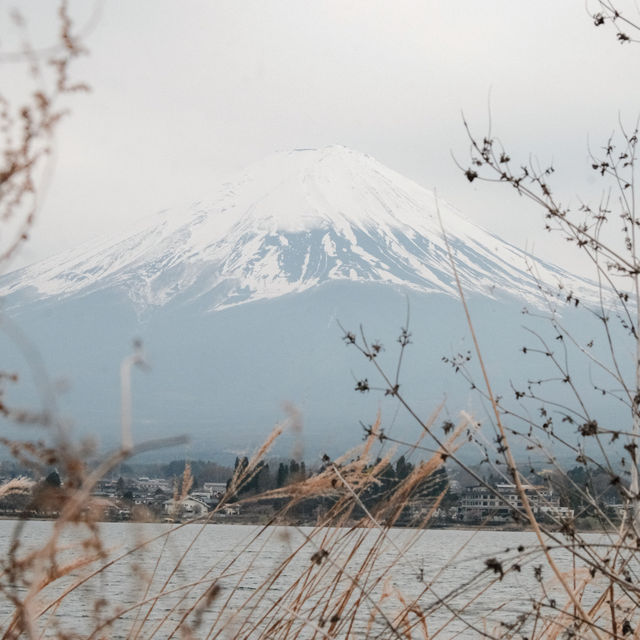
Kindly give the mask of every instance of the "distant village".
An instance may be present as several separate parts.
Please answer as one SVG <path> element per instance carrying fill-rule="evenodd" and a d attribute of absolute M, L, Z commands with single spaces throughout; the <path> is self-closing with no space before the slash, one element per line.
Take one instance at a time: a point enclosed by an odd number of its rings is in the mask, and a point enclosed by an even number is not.
<path fill-rule="evenodd" d="M 179 522 L 208 519 L 212 522 L 247 523 L 265 523 L 277 518 L 286 501 L 283 497 L 260 498 L 267 492 L 282 488 L 310 477 L 319 470 L 307 470 L 304 462 L 292 460 L 261 463 L 248 482 L 234 492 L 231 487 L 231 478 L 248 460 L 238 458 L 234 469 L 203 461 L 131 466 L 124 465 L 95 485 L 88 508 L 94 519 L 108 521 L 131 521 Z M 419 523 L 435 527 L 460 526 L 481 524 L 505 528 L 522 526 L 514 516 L 514 509 L 522 509 L 521 498 L 514 484 L 491 474 L 479 484 L 474 477 L 441 468 L 413 492 L 396 524 L 400 526 L 414 526 Z M 596 471 L 576 467 L 564 474 L 542 470 L 530 475 L 524 488 L 536 518 L 550 523 L 573 522 L 584 528 L 598 528 L 602 525 L 592 505 L 585 505 L 580 492 L 586 487 L 599 497 L 599 510 L 613 523 L 621 518 L 624 509 L 619 496 L 606 477 L 599 478 Z M 0 463 L 3 474 L 2 484 L 15 487 L 0 497 L 0 518 L 56 518 L 64 504 L 65 482 L 54 469 L 40 481 L 30 478 L 22 469 L 6 468 L 8 463 Z M 414 467 L 402 456 L 393 464 L 389 463 L 374 485 L 361 495 L 363 505 L 374 512 L 377 503 L 386 499 L 394 487 L 411 473 Z M 287 513 L 287 523 L 314 525 L 332 504 L 331 498 L 313 495 Z"/>

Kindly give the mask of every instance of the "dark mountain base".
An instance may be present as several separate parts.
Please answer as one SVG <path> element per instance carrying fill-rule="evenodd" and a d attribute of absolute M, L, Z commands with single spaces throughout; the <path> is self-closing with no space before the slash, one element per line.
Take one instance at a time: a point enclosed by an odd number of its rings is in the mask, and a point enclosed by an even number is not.
<path fill-rule="evenodd" d="M 303 293 L 207 313 L 203 303 L 166 305 L 138 318 L 129 302 L 111 293 L 27 305 L 0 339 L 6 370 L 20 372 L 20 383 L 7 389 L 6 401 L 31 409 L 42 408 L 55 395 L 60 415 L 70 417 L 76 433 L 97 435 L 103 447 L 117 446 L 120 435 L 120 365 L 135 338 L 142 339 L 151 370 L 133 372 L 134 440 L 187 433 L 192 442 L 179 450 L 154 452 L 155 458 L 205 457 L 228 463 L 239 453 L 249 453 L 265 439 L 275 424 L 290 415 L 290 406 L 300 412 L 303 429 L 283 436 L 275 452 L 286 457 L 302 445 L 305 458 L 316 461 L 323 452 L 336 457 L 362 439 L 361 421 L 373 424 L 380 409 L 385 433 L 413 442 L 420 436 L 420 428 L 394 398 L 384 396 L 384 383 L 373 366 L 352 346 L 346 346 L 337 322 L 360 337 L 360 325 L 369 341 L 380 341 L 384 348 L 378 359 L 390 376 L 395 376 L 399 346 L 396 341 L 405 322 L 409 303 L 411 340 L 400 371 L 400 389 L 424 420 L 446 399 L 437 427 L 446 419 L 456 421 L 462 408 L 483 422 L 487 414 L 480 396 L 454 368 L 441 359 L 473 351 L 460 301 L 443 295 L 406 294 L 390 287 L 352 283 L 332 283 Z M 471 310 L 495 391 L 512 397 L 511 379 L 516 387 L 548 371 L 548 363 L 538 358 L 538 365 L 521 350 L 534 339 L 521 328 L 524 323 L 548 332 L 548 324 L 521 314 L 521 304 L 514 299 L 494 300 L 470 296 Z M 355 392 L 356 380 L 366 379 L 373 390 L 366 393 Z M 468 365 L 480 387 L 476 356 L 472 353 Z M 16 337 L 16 326 L 27 339 Z M 470 449 L 469 456 L 479 456 L 477 449 Z"/>

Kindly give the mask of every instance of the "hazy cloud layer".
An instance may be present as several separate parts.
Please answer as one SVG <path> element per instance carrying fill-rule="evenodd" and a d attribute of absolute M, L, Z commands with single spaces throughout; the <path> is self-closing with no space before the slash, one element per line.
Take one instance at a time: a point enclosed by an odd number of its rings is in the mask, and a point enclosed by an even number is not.
<path fill-rule="evenodd" d="M 277 2 L 222 0 L 185 3 L 135 0 L 94 4 L 75 2 L 70 7 L 78 25 L 90 23 L 86 42 L 91 55 L 76 65 L 76 78 L 89 82 L 93 93 L 75 98 L 72 114 L 61 129 L 54 175 L 33 241 L 24 250 L 22 262 L 40 258 L 76 243 L 93 234 L 126 228 L 128 221 L 163 209 L 205 198 L 226 175 L 278 149 L 342 144 L 365 152 L 439 193 L 467 216 L 522 246 L 526 241 L 542 255 L 566 262 L 560 242 L 547 247 L 547 237 L 540 233 L 542 216 L 504 187 L 466 182 L 451 158 L 451 152 L 466 163 L 467 146 L 461 122 L 461 109 L 479 133 L 485 132 L 490 101 L 493 129 L 515 156 L 526 160 L 531 152 L 555 163 L 563 196 L 577 202 L 576 193 L 598 191 L 588 164 L 587 143 L 597 148 L 615 128 L 619 112 L 625 121 L 634 122 L 640 106 L 637 78 L 638 48 L 618 44 L 611 30 L 594 27 L 581 1 L 514 2 L 510 0 L 438 2 L 380 1 Z M 34 40 L 46 41 L 54 24 L 51 3 L 43 0 L 21 5 Z M 20 89 L 22 73 L 14 66 L 2 65 L 3 85 Z M 9 24 L 2 27 L 2 50 L 13 45 Z"/>

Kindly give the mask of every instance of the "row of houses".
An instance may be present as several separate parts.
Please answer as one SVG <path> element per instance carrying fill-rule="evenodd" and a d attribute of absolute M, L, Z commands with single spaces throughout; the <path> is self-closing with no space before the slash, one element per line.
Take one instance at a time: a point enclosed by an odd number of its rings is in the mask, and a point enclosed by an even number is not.
<path fill-rule="evenodd" d="M 183 500 L 175 500 L 172 484 L 167 479 L 140 477 L 127 481 L 130 507 L 141 506 L 149 508 L 156 516 L 171 520 L 185 520 L 203 517 L 216 507 L 226 492 L 226 483 L 207 482 L 200 488 L 191 492 Z M 523 510 L 522 500 L 514 483 L 498 483 L 491 486 L 478 485 L 461 488 L 457 484 L 451 487 L 457 499 L 446 508 L 439 508 L 433 515 L 435 520 L 454 522 L 475 522 L 479 521 L 508 522 L 513 520 L 513 509 Z M 548 516 L 557 519 L 572 519 L 574 514 L 573 509 L 562 505 L 550 486 L 525 484 L 523 488 L 533 512 L 538 517 Z M 100 487 L 100 496 L 117 501 L 122 497 L 123 488 L 121 480 L 104 480 Z M 414 516 L 432 510 L 431 499 L 424 503 L 411 505 Z M 226 505 L 220 510 L 221 514 L 238 515 L 240 510 L 237 504 Z M 127 508 L 119 512 L 119 517 L 126 519 Z"/>
<path fill-rule="evenodd" d="M 172 481 L 162 478 L 143 477 L 134 478 L 105 479 L 98 483 L 89 508 L 102 512 L 105 519 L 126 520 L 130 518 L 180 521 L 204 517 L 219 505 L 227 490 L 226 482 L 207 482 L 180 500 L 175 498 L 175 491 Z M 408 523 L 429 519 L 433 524 L 443 526 L 455 522 L 511 522 L 514 509 L 523 510 L 521 496 L 513 483 L 498 483 L 491 485 L 478 485 L 462 487 L 452 480 L 448 498 L 441 504 L 436 504 L 434 497 L 418 495 L 410 501 L 405 517 Z M 523 488 L 534 515 L 541 518 L 547 516 L 557 520 L 565 520 L 574 518 L 574 510 L 563 505 L 550 486 L 525 484 Z M 59 506 L 57 493 L 60 482 L 59 478 L 57 482 L 45 483 L 53 494 L 35 499 L 27 489 L 22 496 L 9 496 L 0 506 L 0 514 L 22 513 L 27 509 L 35 510 L 40 514 L 55 516 Z M 218 509 L 219 515 L 239 515 L 240 509 L 237 504 L 224 504 Z M 251 505 L 244 516 L 258 515 L 257 505 Z M 621 505 L 609 505 L 613 511 Z M 271 507 L 264 503 L 260 508 L 267 509 Z"/>
<path fill-rule="evenodd" d="M 226 492 L 226 483 L 205 482 L 200 489 L 191 492 L 182 499 L 175 499 L 173 483 L 165 478 L 151 478 L 143 476 L 125 481 L 121 479 L 105 479 L 99 483 L 93 497 L 108 501 L 104 504 L 112 504 L 107 516 L 111 519 L 125 520 L 130 518 L 133 510 L 146 509 L 156 517 L 162 517 L 167 520 L 185 520 L 204 517 L 217 506 Z M 224 505 L 220 512 L 227 515 L 238 515 L 239 505 Z"/>

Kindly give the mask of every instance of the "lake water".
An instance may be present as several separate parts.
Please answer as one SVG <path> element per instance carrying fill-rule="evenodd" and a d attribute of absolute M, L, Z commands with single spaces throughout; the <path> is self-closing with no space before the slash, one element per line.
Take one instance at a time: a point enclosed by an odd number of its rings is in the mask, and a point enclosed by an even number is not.
<path fill-rule="evenodd" d="M 67 631 L 97 638 L 257 638 L 369 638 L 424 637 L 425 623 L 430 637 L 453 638 L 499 637 L 539 600 L 547 604 L 556 597 L 558 606 L 567 600 L 544 561 L 533 532 L 443 530 L 393 530 L 384 536 L 375 530 L 324 529 L 273 527 L 265 531 L 256 526 L 188 524 L 172 532 L 172 525 L 123 523 L 105 523 L 98 526 L 109 556 L 86 566 L 80 566 L 41 591 L 30 609 L 37 617 L 38 633 L 48 638 Z M 91 552 L 86 528 L 78 526 L 63 532 L 57 566 L 74 563 Z M 53 522 L 27 521 L 19 534 L 21 544 L 16 557 L 25 557 L 50 537 Z M 14 610 L 9 596 L 24 598 L 28 588 L 16 576 L 0 606 L 4 630 Z M 104 564 L 137 547 L 135 551 L 113 563 L 66 596 L 57 606 L 44 610 L 64 590 Z M 17 522 L 0 521 L 0 537 L 8 554 Z M 552 551 L 562 569 L 579 576 L 567 551 Z M 51 570 L 47 558 L 39 565 L 41 577 Z M 590 544 L 606 541 L 602 535 L 590 535 Z M 414 604 L 413 612 L 399 619 L 398 614 Z M 525 629 L 534 623 L 530 616 L 523 624 Z M 535 574 L 542 565 L 542 576 Z"/>

